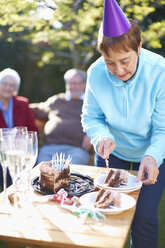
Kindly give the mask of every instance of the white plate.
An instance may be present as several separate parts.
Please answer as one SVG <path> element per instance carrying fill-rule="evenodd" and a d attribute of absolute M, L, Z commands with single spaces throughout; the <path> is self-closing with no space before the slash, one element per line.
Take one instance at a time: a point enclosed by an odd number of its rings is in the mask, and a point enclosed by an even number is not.
<path fill-rule="evenodd" d="M 92 209 L 96 211 L 98 211 L 104 214 L 117 214 L 129 209 L 135 206 L 136 202 L 134 198 L 126 194 L 120 193 L 121 197 L 121 205 L 120 207 L 116 207 L 112 206 L 112 208 L 108 208 L 104 209 L 100 208 L 95 208 L 94 205 L 95 200 L 98 193 L 99 192 L 90 192 L 92 193 L 88 193 L 80 197 L 79 200 L 80 202 L 83 206 L 84 207 Z"/>
<path fill-rule="evenodd" d="M 127 185 L 123 185 L 119 187 L 109 187 L 105 184 L 104 183 L 104 182 L 106 178 L 108 173 L 104 172 L 103 172 L 94 179 L 94 185 L 100 188 L 102 188 L 106 189 L 113 190 L 125 193 L 128 193 L 136 190 L 141 188 L 142 187 L 142 183 L 141 181 L 137 182 L 136 181 L 136 177 L 132 175 L 129 174 L 128 177 L 128 183 L 125 184 Z"/>

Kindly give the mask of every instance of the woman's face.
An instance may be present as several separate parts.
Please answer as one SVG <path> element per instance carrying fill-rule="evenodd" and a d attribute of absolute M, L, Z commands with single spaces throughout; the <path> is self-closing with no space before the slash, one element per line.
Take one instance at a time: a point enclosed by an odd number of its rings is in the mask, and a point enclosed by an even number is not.
<path fill-rule="evenodd" d="M 1 98 L 9 98 L 13 96 L 17 90 L 16 84 L 13 78 L 9 76 L 5 76 L 7 77 L 4 77 L 2 82 L 0 84 L 0 94 Z"/>
<path fill-rule="evenodd" d="M 140 48 L 139 46 L 138 53 L 137 53 L 133 50 L 132 49 L 127 52 L 127 51 L 122 50 L 116 51 L 111 50 L 113 49 L 109 49 L 109 55 L 108 55 L 103 52 L 102 55 L 104 59 L 106 65 L 109 71 L 120 80 L 125 81 L 129 80 L 133 75 L 136 71 L 138 60 L 138 54 L 140 51 L 141 46 Z"/>

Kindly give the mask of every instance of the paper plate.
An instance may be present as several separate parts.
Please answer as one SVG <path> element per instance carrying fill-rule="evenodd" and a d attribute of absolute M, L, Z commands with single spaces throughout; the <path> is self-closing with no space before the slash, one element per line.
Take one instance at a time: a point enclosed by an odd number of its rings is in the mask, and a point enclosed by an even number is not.
<path fill-rule="evenodd" d="M 135 206 L 136 202 L 134 198 L 126 194 L 122 193 L 120 193 L 121 197 L 121 206 L 119 207 L 110 206 L 110 208 L 103 209 L 101 208 L 95 208 L 94 205 L 95 200 L 98 193 L 99 192 L 90 192 L 80 197 L 79 200 L 83 207 L 89 208 L 100 212 L 104 214 L 117 214 L 129 209 Z"/>
<path fill-rule="evenodd" d="M 105 180 L 108 174 L 109 173 L 104 172 L 100 174 L 94 179 L 94 185 L 99 188 L 110 189 L 108 190 L 113 190 L 125 193 L 128 193 L 136 190 L 141 188 L 142 187 L 142 183 L 141 181 L 137 182 L 136 181 L 136 177 L 132 175 L 129 174 L 128 177 L 128 183 L 126 185 L 122 185 L 119 187 L 109 187 L 105 184 L 104 183 Z"/>

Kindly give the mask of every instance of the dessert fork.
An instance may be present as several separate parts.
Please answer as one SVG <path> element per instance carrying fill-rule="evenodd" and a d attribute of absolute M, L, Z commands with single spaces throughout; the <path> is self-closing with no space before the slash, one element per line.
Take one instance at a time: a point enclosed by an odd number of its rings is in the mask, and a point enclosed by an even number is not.
<path fill-rule="evenodd" d="M 105 160 L 106 167 L 109 168 L 109 161 L 107 157 Z"/>

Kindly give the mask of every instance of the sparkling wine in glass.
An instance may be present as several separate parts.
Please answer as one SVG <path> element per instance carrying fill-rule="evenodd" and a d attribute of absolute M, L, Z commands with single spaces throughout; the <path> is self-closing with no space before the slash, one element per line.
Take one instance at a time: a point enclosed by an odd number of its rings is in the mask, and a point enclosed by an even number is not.
<path fill-rule="evenodd" d="M 26 140 L 28 137 L 27 138 L 28 130 L 26 126 L 15 126 L 14 129 L 16 129 L 17 133 L 17 135 L 25 138 Z M 25 161 L 22 161 L 22 165 L 21 170 L 23 171 L 25 168 Z M 24 150 L 28 149 L 26 148 L 28 147 L 24 148 Z"/>
<path fill-rule="evenodd" d="M 4 210 L 2 211 L 7 213 L 10 212 L 8 200 L 7 195 L 6 189 L 7 187 L 7 171 L 8 165 L 6 157 L 4 150 L 4 143 L 6 139 L 6 137 L 11 135 L 13 132 L 13 128 L 0 128 L 0 160 L 2 168 L 3 174 L 3 189 L 4 199 L 4 203 L 2 207 L 1 205 L 1 210 Z"/>
<path fill-rule="evenodd" d="M 13 128 L 14 131 L 8 135 L 5 135 L 4 139 L 3 137 L 3 151 L 6 158 L 6 161 L 8 165 L 9 172 L 11 176 L 13 183 L 15 191 L 14 194 L 14 205 L 17 209 L 18 208 L 17 195 L 17 182 L 20 177 L 22 170 L 22 166 L 24 163 L 27 146 L 27 140 L 26 135 L 21 134 L 16 130 L 18 129 Z"/>

